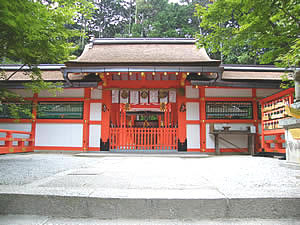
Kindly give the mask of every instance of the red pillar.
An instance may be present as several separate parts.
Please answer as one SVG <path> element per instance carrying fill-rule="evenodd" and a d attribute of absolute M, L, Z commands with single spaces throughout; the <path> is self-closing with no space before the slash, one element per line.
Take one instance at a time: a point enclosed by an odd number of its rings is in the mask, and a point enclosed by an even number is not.
<path fill-rule="evenodd" d="M 186 105 L 185 96 L 180 96 L 180 93 L 177 93 L 177 99 L 178 105 L 177 109 L 178 113 L 178 140 L 179 138 L 178 145 L 178 151 L 187 151 L 187 147 L 186 132 Z"/>
<path fill-rule="evenodd" d="M 89 130 L 90 112 L 90 106 L 91 92 L 91 88 L 85 88 L 84 91 L 84 104 L 83 121 L 83 150 L 85 153 L 88 149 L 89 145 Z"/>
<path fill-rule="evenodd" d="M 205 87 L 201 86 L 200 86 L 199 90 L 200 102 L 200 111 L 199 109 L 200 117 L 200 147 L 202 152 L 205 152 L 206 150 L 206 114 L 205 97 Z"/>
<path fill-rule="evenodd" d="M 110 124 L 110 120 L 111 102 L 111 91 L 109 90 L 105 90 L 104 88 L 103 92 L 103 96 L 102 115 L 102 119 L 101 134 L 100 147 L 100 151 L 109 151 L 109 146 Z"/>
<path fill-rule="evenodd" d="M 259 143 L 260 140 L 259 135 L 259 127 L 258 110 L 258 105 L 256 93 L 256 88 L 252 88 L 252 95 L 253 101 L 252 99 L 253 111 L 253 122 L 254 120 L 253 125 L 255 126 L 256 130 L 255 141 L 254 139 L 255 143 Z M 255 146 L 255 151 L 258 151 L 258 145 Z M 263 118 L 262 116 L 261 118 Z"/>
<path fill-rule="evenodd" d="M 31 131 L 32 143 L 32 149 L 34 152 L 35 145 L 36 129 L 36 121 L 37 115 L 38 99 L 38 95 L 36 92 L 33 96 L 33 100 L 32 102 L 33 106 L 32 113 L 33 116 L 32 121 Z"/>

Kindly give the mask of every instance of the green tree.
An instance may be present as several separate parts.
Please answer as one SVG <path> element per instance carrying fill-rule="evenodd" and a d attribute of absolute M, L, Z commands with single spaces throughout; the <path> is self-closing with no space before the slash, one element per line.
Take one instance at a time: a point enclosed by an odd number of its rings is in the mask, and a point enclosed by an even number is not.
<path fill-rule="evenodd" d="M 257 58 L 260 64 L 274 63 L 278 63 L 282 66 L 299 65 L 299 46 L 300 16 L 299 18 L 300 6 L 296 0 L 227 0 L 216 0 L 213 4 L 209 4 L 206 8 L 197 4 L 196 11 L 201 20 L 200 26 L 205 30 L 202 34 L 198 35 L 199 41 L 199 45 L 204 46 L 212 53 L 218 53 L 226 57 L 230 56 L 233 49 L 238 53 L 237 57 L 244 55 L 250 58 Z"/>
<path fill-rule="evenodd" d="M 136 37 L 174 37 L 172 38 L 181 37 L 193 37 L 198 30 L 199 25 L 199 21 L 195 13 L 195 2 L 187 2 L 179 4 L 169 3 L 168 0 L 136 0 L 134 22 L 132 25 L 132 32 L 131 36 Z"/>
<path fill-rule="evenodd" d="M 92 14 L 92 18 L 89 22 L 89 27 L 90 33 L 94 33 L 95 37 L 102 38 L 106 38 L 115 37 L 119 33 L 125 33 L 126 25 L 129 20 L 130 16 L 130 12 L 128 12 L 131 8 L 132 2 L 128 2 L 127 0 L 103 0 L 99 1 L 95 0 L 93 4 L 94 4 L 96 11 Z"/>
<path fill-rule="evenodd" d="M 40 72 L 37 68 L 37 65 L 43 63 L 61 63 L 68 59 L 76 47 L 72 39 L 82 35 L 81 30 L 68 29 L 69 25 L 74 24 L 79 15 L 83 15 L 88 16 L 89 12 L 93 9 L 93 5 L 87 0 L 77 0 L 75 3 L 71 0 L 17 0 L 13 1 L 7 0 L 0 0 L 0 59 L 2 63 L 9 62 L 17 62 L 22 64 L 19 70 L 27 64 L 33 70 L 27 75 L 34 81 L 27 87 L 38 93 L 42 89 L 50 89 L 56 86 L 52 83 L 43 81 Z M 0 101 L 13 101 L 18 98 L 3 87 L 0 87 Z M 9 80 L 14 76 L 15 72 L 6 77 L 2 72 L 2 80 Z"/>

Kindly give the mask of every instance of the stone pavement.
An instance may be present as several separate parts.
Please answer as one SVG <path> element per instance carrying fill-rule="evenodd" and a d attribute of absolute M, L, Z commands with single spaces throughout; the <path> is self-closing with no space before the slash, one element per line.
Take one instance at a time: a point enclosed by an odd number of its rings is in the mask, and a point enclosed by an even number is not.
<path fill-rule="evenodd" d="M 166 220 L 156 224 L 203 224 L 207 224 L 208 219 L 212 218 L 221 224 L 269 224 L 275 219 L 276 224 L 297 224 L 300 218 L 300 169 L 283 166 L 285 162 L 276 159 L 246 156 L 217 156 L 201 157 L 194 155 L 161 156 L 157 155 L 116 155 L 104 154 L 99 157 L 77 157 L 71 154 L 47 154 L 27 153 L 29 154 L 0 155 L 0 211 L 1 215 L 0 222 L 9 218 L 8 214 L 36 214 L 46 218 L 45 224 L 60 224 L 50 221 L 55 221 L 56 217 L 62 217 L 66 224 L 81 224 L 66 218 L 74 217 L 83 218 L 105 219 L 106 224 L 154 224 L 153 221 Z M 101 221 L 95 222 L 83 219 L 82 224 L 100 224 Z"/>

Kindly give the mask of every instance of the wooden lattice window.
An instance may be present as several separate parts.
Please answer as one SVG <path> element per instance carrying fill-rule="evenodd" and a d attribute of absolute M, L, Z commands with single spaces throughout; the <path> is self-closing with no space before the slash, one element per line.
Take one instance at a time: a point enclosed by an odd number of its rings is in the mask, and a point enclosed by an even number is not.
<path fill-rule="evenodd" d="M 244 102 L 234 101 L 230 102 L 212 101 L 208 101 L 210 102 L 206 102 L 206 119 L 217 119 L 221 120 L 228 119 L 253 119 L 253 109 L 252 102 Z"/>
<path fill-rule="evenodd" d="M 38 105 L 37 118 L 40 119 L 82 119 L 83 117 L 83 102 L 39 102 Z"/>

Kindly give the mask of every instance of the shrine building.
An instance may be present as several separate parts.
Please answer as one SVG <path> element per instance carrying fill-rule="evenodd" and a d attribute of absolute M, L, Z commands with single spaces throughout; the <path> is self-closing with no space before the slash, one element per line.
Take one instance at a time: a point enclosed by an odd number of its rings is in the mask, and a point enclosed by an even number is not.
<path fill-rule="evenodd" d="M 223 65 L 220 60 L 211 59 L 203 48 L 197 49 L 194 39 L 92 39 L 79 58 L 57 65 L 40 65 L 42 76 L 46 81 L 62 82 L 64 88 L 54 96 L 47 91 L 33 94 L 24 88 L 23 82 L 31 82 L 24 74 L 28 68 L 24 67 L 8 81 L 0 81 L 0 85 L 22 95 L 29 102 L 21 104 L 32 109 L 33 119 L 25 115 L 16 121 L 5 107 L 11 103 L 2 102 L 2 111 L 0 111 L 0 128 L 32 132 L 33 151 L 72 151 L 95 152 L 103 151 L 118 152 L 200 152 L 215 154 L 251 153 L 261 151 L 261 116 L 259 100 L 280 91 L 281 76 L 285 70 L 271 66 Z M 10 74 L 18 69 L 18 65 L 1 65 L 1 69 Z"/>

